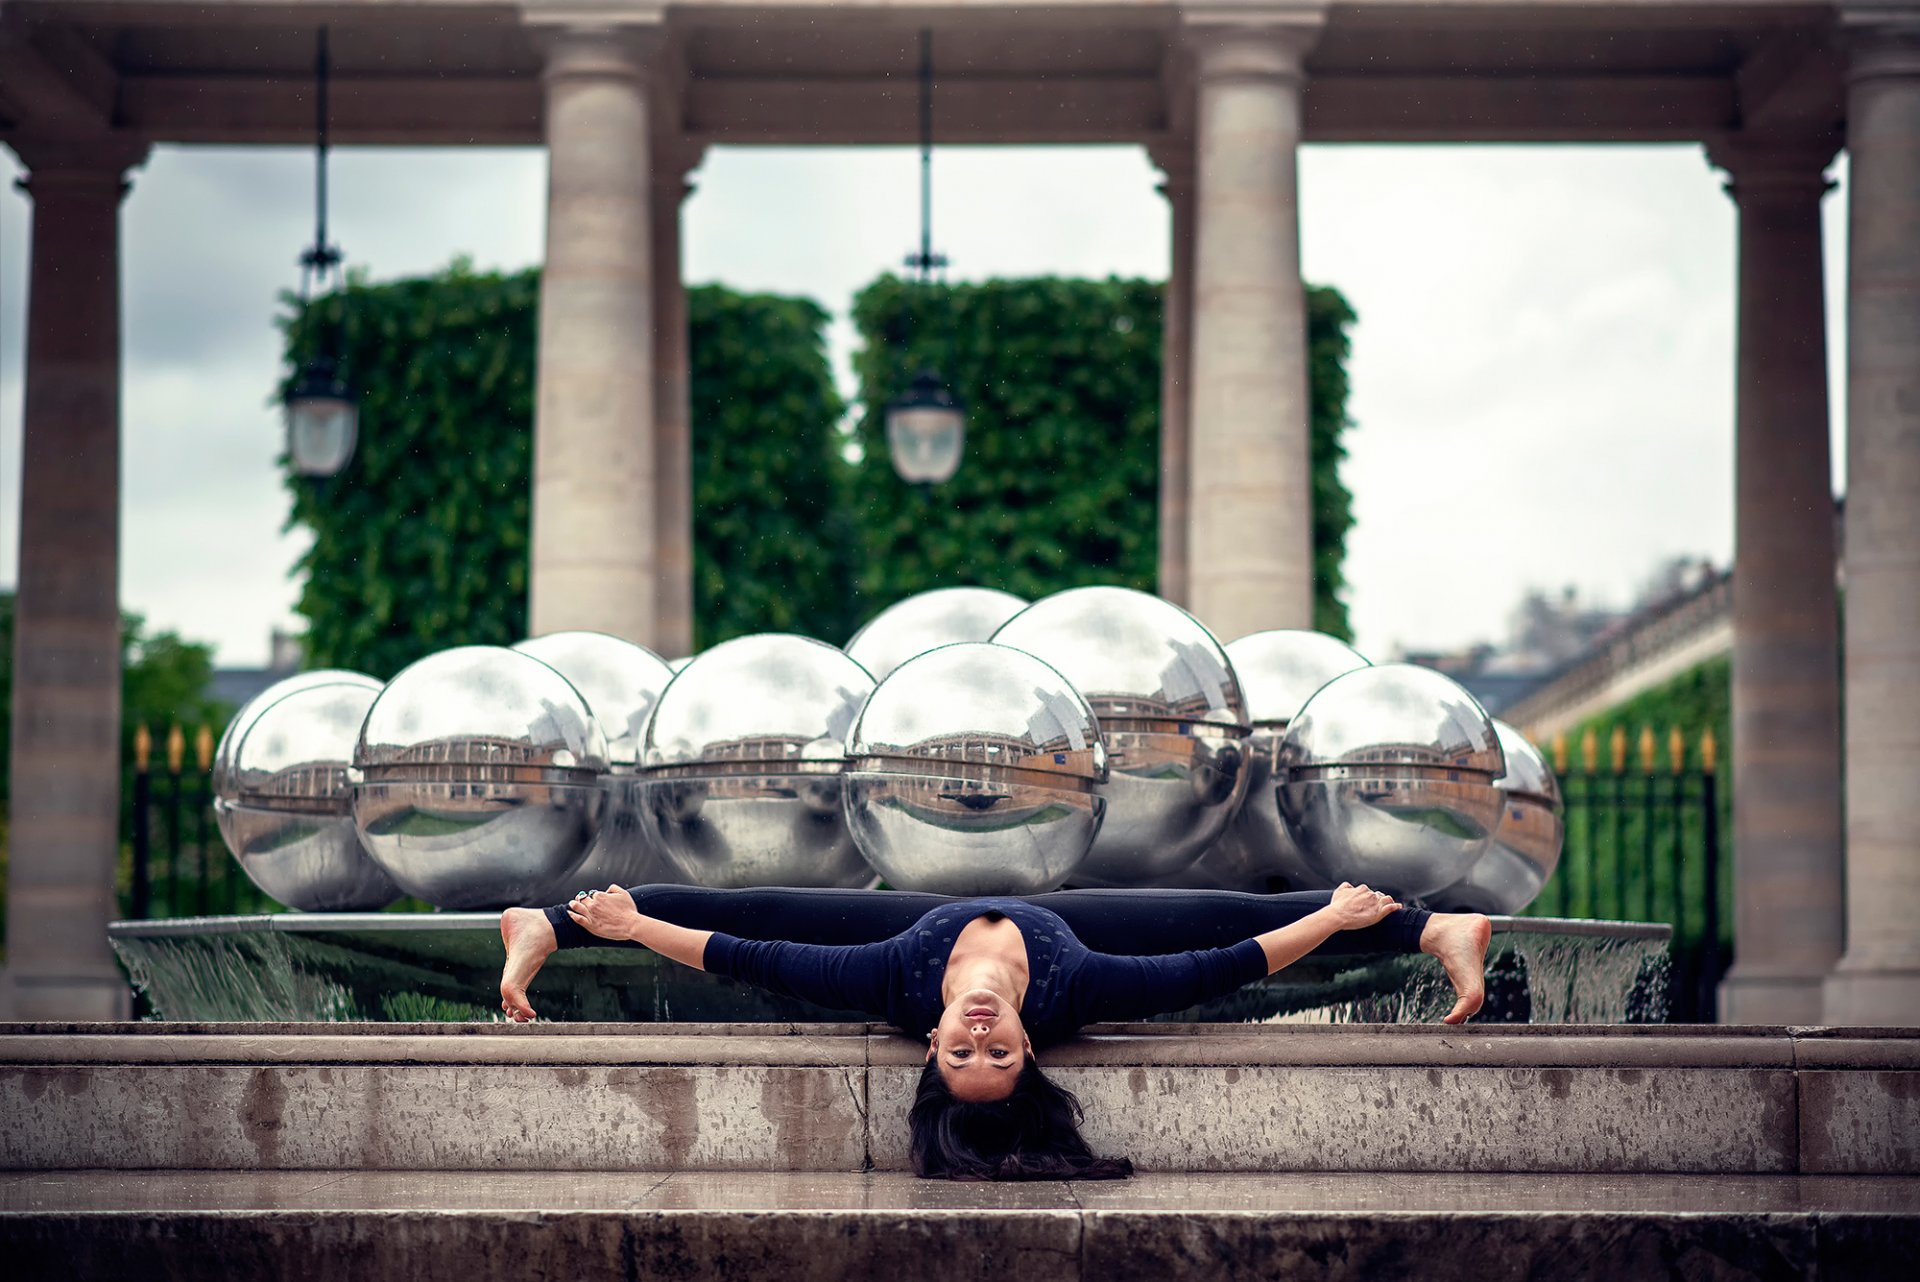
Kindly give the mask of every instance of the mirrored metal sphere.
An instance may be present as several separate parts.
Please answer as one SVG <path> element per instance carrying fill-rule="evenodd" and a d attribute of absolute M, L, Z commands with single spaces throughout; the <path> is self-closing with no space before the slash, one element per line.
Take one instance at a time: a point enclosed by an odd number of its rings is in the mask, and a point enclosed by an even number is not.
<path fill-rule="evenodd" d="M 402 891 L 363 850 L 352 819 L 348 772 L 360 726 L 380 687 L 356 681 L 306 686 L 252 712 L 248 728 L 231 751 L 229 775 L 231 794 L 215 800 L 215 815 L 222 837 L 250 880 L 279 903 L 305 911 L 361 911 L 381 908 L 399 898 Z"/>
<path fill-rule="evenodd" d="M 1465 689 L 1438 672 L 1406 663 L 1360 668 L 1335 678 L 1312 696 L 1290 723 L 1279 753 L 1279 806 L 1306 866 L 1325 887 L 1349 880 L 1409 897 L 1422 897 L 1459 879 L 1484 852 L 1502 811 L 1503 795 L 1493 783 L 1506 769 L 1491 719 Z"/>
<path fill-rule="evenodd" d="M 649 723 L 642 753 L 642 814 L 650 840 L 685 879 L 703 886 L 860 886 L 873 877 L 848 831 L 841 803 L 845 767 L 844 740 L 874 686 L 865 669 L 834 647 L 794 634 L 762 634 L 729 641 L 697 655 L 663 692 Z"/>
<path fill-rule="evenodd" d="M 228 724 L 217 743 L 211 769 L 211 786 L 215 797 L 233 797 L 232 762 L 233 749 L 258 715 L 275 702 L 301 690 L 332 684 L 354 685 L 377 692 L 383 683 L 368 675 L 344 669 L 323 669 L 295 674 L 270 686 L 244 704 Z"/>
<path fill-rule="evenodd" d="M 579 890 L 680 880 L 648 838 L 639 810 L 640 792 L 635 774 L 646 723 L 660 694 L 675 674 L 667 662 L 648 648 L 605 633 L 566 630 L 523 641 L 511 648 L 544 661 L 561 673 L 586 699 L 607 740 L 610 771 L 602 783 L 609 795 L 598 835 L 583 864 L 538 894 L 546 902 L 561 902 Z"/>
<path fill-rule="evenodd" d="M 1557 868 L 1563 845 L 1562 807 L 1557 780 L 1544 755 L 1515 728 L 1497 718 L 1493 723 L 1506 759 L 1506 772 L 1495 784 L 1505 795 L 1506 805 L 1488 849 L 1461 880 L 1429 896 L 1430 903 L 1440 910 L 1508 914 L 1518 913 L 1533 901 Z"/>
<path fill-rule="evenodd" d="M 855 840 L 868 861 L 893 888 L 959 895 L 1031 894 L 1056 889 L 1074 873 L 1092 848 L 1106 806 L 1095 790 L 1107 774 L 1105 751 L 1093 711 L 1059 672 L 1024 652 L 989 643 L 960 643 L 931 650 L 906 661 L 878 685 L 849 737 L 846 810 Z"/>
<path fill-rule="evenodd" d="M 1084 885 L 1143 885 L 1163 880 L 1188 869 L 1225 826 L 1245 794 L 1244 756 L 1249 729 L 1240 688 L 1224 649 L 1200 623 L 1178 607 L 1149 594 L 1113 587 L 1088 587 L 1058 593 L 1029 606 L 995 633 L 994 642 L 1028 651 L 1064 674 L 1095 711 L 1107 746 L 1110 776 L 1098 789 L 1108 809 L 1090 855 L 1071 880 Z"/>
<path fill-rule="evenodd" d="M 1247 797 L 1219 838 L 1176 884 L 1249 891 L 1267 891 L 1271 879 L 1282 878 L 1294 889 L 1319 888 L 1319 877 L 1303 860 L 1279 811 L 1274 781 L 1278 752 L 1289 722 L 1311 695 L 1333 678 L 1369 664 L 1356 650 L 1334 637 L 1307 630 L 1268 630 L 1242 637 L 1225 647 L 1242 690 L 1253 727 L 1248 742 Z"/>
<path fill-rule="evenodd" d="M 585 700 L 565 678 L 538 659 L 503 648 L 471 646 L 444 651 L 417 662 L 398 674 L 369 709 L 355 752 L 354 815 L 364 846 L 403 889 L 442 908 L 479 910 L 536 902 L 540 892 L 581 864 L 597 831 L 606 799 L 600 780 L 607 769 L 605 739 Z"/>
<path fill-rule="evenodd" d="M 932 589 L 906 598 L 885 609 L 861 628 L 843 648 L 879 682 L 907 660 L 937 647 L 960 642 L 986 642 L 1003 623 L 1025 608 L 1028 602 L 1005 591 L 976 587 Z"/>

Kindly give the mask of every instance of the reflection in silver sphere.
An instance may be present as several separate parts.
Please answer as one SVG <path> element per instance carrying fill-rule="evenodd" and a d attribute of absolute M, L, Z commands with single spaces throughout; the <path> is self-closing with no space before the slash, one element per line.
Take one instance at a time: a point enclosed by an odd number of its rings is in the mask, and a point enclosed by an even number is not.
<path fill-rule="evenodd" d="M 1188 868 L 1220 833 L 1245 795 L 1243 760 L 1248 729 L 1241 691 L 1224 649 L 1200 623 L 1178 607 L 1148 594 L 1112 586 L 1066 590 L 1037 602 L 1003 625 L 992 640 L 1032 653 L 1064 674 L 1099 718 L 1109 757 L 1109 778 L 1098 790 L 1108 809 L 1090 855 L 1072 879 L 1076 884 L 1129 886 L 1160 882 Z"/>
<path fill-rule="evenodd" d="M 1267 630 L 1244 636 L 1224 647 L 1240 684 L 1253 728 L 1248 743 L 1248 778 L 1246 799 L 1224 831 L 1191 870 L 1177 878 L 1174 884 L 1236 890 L 1266 891 L 1271 878 L 1284 878 L 1292 889 L 1321 888 L 1319 878 L 1302 858 L 1280 813 L 1274 784 L 1277 755 L 1289 722 L 1314 692 L 1337 676 L 1368 665 L 1368 661 L 1346 643 L 1326 634 L 1303 630 Z"/>
<path fill-rule="evenodd" d="M 512 650 L 533 656 L 557 670 L 585 698 L 606 737 L 609 765 L 615 769 L 636 766 L 647 717 L 674 672 L 663 659 L 648 648 L 607 634 L 588 631 L 555 632 L 517 643 Z"/>
<path fill-rule="evenodd" d="M 961 642 L 986 642 L 1003 623 L 1025 608 L 1026 601 L 1007 592 L 979 587 L 956 587 L 925 591 L 896 602 L 869 621 L 847 643 L 843 649 L 879 682 L 907 660 L 936 647 Z"/>
<path fill-rule="evenodd" d="M 1085 859 L 1100 827 L 1104 806 L 1095 789 L 1108 773 L 1099 725 L 1087 704 L 1060 673 L 1024 652 L 990 643 L 960 643 L 931 650 L 906 661 L 877 686 L 849 737 L 846 812 L 855 840 L 868 861 L 893 888 L 961 895 L 1031 894 L 1055 889 L 1065 882 Z"/>
<path fill-rule="evenodd" d="M 230 721 L 217 744 L 212 763 L 211 789 L 216 797 L 231 798 L 234 786 L 231 776 L 233 750 L 257 716 L 275 702 L 301 690 L 323 685 L 340 684 L 355 685 L 376 692 L 382 688 L 382 683 L 369 675 L 342 669 L 322 669 L 296 674 L 273 684 L 245 703 Z"/>
<path fill-rule="evenodd" d="M 541 891 L 579 866 L 596 834 L 604 807 L 605 739 L 584 699 L 559 673 L 533 657 L 502 648 L 471 645 L 444 651 L 412 664 L 393 679 L 368 711 L 355 752 L 354 817 L 366 849 L 403 889 L 445 909 L 479 910 L 536 902 Z"/>
<path fill-rule="evenodd" d="M 1506 769 L 1491 719 L 1465 689 L 1438 672 L 1404 663 L 1360 668 L 1332 680 L 1309 699 L 1290 724 L 1279 753 L 1279 804 L 1304 863 L 1324 887 L 1351 880 L 1408 897 L 1424 896 L 1459 879 L 1484 852 L 1502 811 L 1502 795 L 1494 782 Z"/>
<path fill-rule="evenodd" d="M 662 695 L 649 722 L 642 753 L 641 808 L 649 838 L 683 878 L 699 885 L 723 888 L 758 886 L 860 886 L 873 878 L 848 832 L 841 804 L 845 737 L 874 686 L 866 670 L 833 646 L 791 634 L 764 634 L 735 639 L 703 652 L 678 674 Z"/>
<path fill-rule="evenodd" d="M 1496 719 L 1494 725 L 1505 757 L 1507 772 L 1495 783 L 1505 795 L 1505 809 L 1486 852 L 1460 880 L 1428 897 L 1432 906 L 1441 910 L 1515 915 L 1532 902 L 1557 868 L 1563 846 L 1563 825 L 1559 789 L 1553 771 L 1540 751 L 1513 727 Z"/>
<path fill-rule="evenodd" d="M 541 660 L 562 674 L 586 699 L 607 740 L 610 772 L 603 781 L 608 797 L 598 836 L 581 865 L 537 894 L 537 899 L 554 904 L 580 890 L 680 880 L 649 840 L 639 811 L 640 791 L 635 774 L 646 723 L 659 696 L 675 674 L 666 661 L 646 647 L 604 633 L 566 630 L 519 642 L 513 649 Z"/>
<path fill-rule="evenodd" d="M 381 908 L 400 897 L 400 889 L 361 847 L 351 812 L 348 772 L 360 726 L 380 687 L 356 681 L 306 686 L 251 712 L 247 729 L 231 749 L 228 779 L 230 794 L 216 799 L 215 812 L 221 835 L 251 882 L 278 902 L 303 911 L 363 911 Z"/>

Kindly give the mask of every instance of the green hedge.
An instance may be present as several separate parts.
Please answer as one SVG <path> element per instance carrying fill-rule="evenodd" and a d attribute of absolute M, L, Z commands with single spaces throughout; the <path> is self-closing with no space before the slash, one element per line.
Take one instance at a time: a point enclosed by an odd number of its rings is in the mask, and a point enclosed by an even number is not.
<path fill-rule="evenodd" d="M 923 285 L 888 276 L 867 288 L 855 300 L 854 318 L 865 347 L 855 358 L 863 412 L 855 428 L 854 515 L 861 557 L 857 578 L 862 613 L 869 616 L 904 595 L 938 586 L 975 582 L 1032 598 L 1072 586 L 1102 582 L 1152 591 L 1156 577 L 1162 288 L 1142 280 L 995 280 L 977 284 Z M 1335 290 L 1308 291 L 1316 574 L 1315 627 L 1343 637 L 1351 636 L 1342 594 L 1344 538 L 1352 523 L 1350 494 L 1339 478 L 1348 389 L 1344 366 L 1353 311 Z M 923 365 L 935 368 L 967 405 L 967 437 L 962 467 L 953 479 L 923 492 L 894 476 L 885 443 L 884 406 Z"/>
<path fill-rule="evenodd" d="M 361 398 L 362 429 L 356 457 L 340 477 L 319 484 L 289 475 L 294 521 L 317 535 L 299 565 L 309 665 L 351 667 L 385 677 L 427 653 L 459 643 L 510 644 L 526 635 L 538 273 L 481 274 L 458 264 L 435 277 L 352 289 L 316 301 L 288 321 L 288 369 L 297 368 L 314 346 L 320 322 L 339 324 L 345 367 Z M 847 626 L 844 537 L 835 542 L 840 407 L 823 351 L 824 314 L 813 303 L 706 287 L 689 291 L 694 459 L 696 640 L 703 645 L 751 630 L 776 629 L 835 635 Z"/>
<path fill-rule="evenodd" d="M 704 287 L 689 291 L 695 505 L 694 589 L 697 645 L 761 630 L 797 631 L 841 642 L 866 618 L 904 595 L 940 584 L 981 583 L 1032 597 L 1087 582 L 1155 586 L 1161 288 L 1150 281 L 1040 279 L 920 288 L 886 276 L 858 296 L 854 315 L 866 345 L 856 362 L 865 411 L 847 438 L 824 352 L 825 314 L 811 302 Z M 525 634 L 538 273 L 482 274 L 458 264 L 436 277 L 349 289 L 295 310 L 287 323 L 289 372 L 311 352 L 321 323 L 338 325 L 347 373 L 361 395 L 363 429 L 357 456 L 342 477 L 320 484 L 291 477 L 293 519 L 317 534 L 299 567 L 310 664 L 353 667 L 384 676 L 429 651 L 460 643 L 510 643 Z M 1317 627 L 1348 636 L 1341 567 L 1351 502 L 1338 473 L 1345 419 L 1348 306 L 1334 290 L 1309 291 Z M 969 401 L 969 443 L 960 475 L 929 493 L 915 492 L 892 474 L 879 411 L 915 368 L 931 361 Z"/>

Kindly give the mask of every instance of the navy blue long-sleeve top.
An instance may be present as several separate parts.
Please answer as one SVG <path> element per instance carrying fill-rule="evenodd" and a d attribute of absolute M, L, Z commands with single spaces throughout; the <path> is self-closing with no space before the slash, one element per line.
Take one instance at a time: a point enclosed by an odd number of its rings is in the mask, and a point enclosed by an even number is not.
<path fill-rule="evenodd" d="M 1269 973 L 1263 948 L 1252 938 L 1226 948 L 1142 956 L 1097 953 L 1087 948 L 1056 913 L 1014 898 L 980 898 L 943 905 L 928 912 L 904 932 L 878 943 L 844 946 L 749 940 L 715 931 L 708 940 L 703 959 L 704 969 L 826 1007 L 866 1011 L 915 1035 L 936 1025 L 944 1008 L 940 990 L 955 939 L 972 919 L 997 914 L 1014 921 L 1025 941 L 1030 978 L 1019 1016 L 1035 1046 L 1058 1043 L 1087 1023 L 1128 1020 L 1181 1009 L 1230 992 Z"/>

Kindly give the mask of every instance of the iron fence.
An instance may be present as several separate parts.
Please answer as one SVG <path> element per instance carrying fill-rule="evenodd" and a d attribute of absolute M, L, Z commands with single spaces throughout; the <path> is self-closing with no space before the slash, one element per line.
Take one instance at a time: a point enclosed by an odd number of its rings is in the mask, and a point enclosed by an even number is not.
<path fill-rule="evenodd" d="M 1675 1022 L 1714 1022 L 1717 1012 L 1715 992 L 1731 958 L 1731 869 L 1730 830 L 1716 738 L 1710 728 L 1692 740 L 1677 727 L 1666 734 L 1664 761 L 1654 729 L 1642 726 L 1631 754 L 1628 727 L 1616 724 L 1607 737 L 1607 754 L 1602 758 L 1599 735 L 1590 729 L 1583 737 L 1576 767 L 1564 736 L 1553 741 L 1552 760 L 1564 803 L 1565 835 L 1561 863 L 1527 914 L 1667 923 L 1673 928 L 1668 1017 Z"/>

